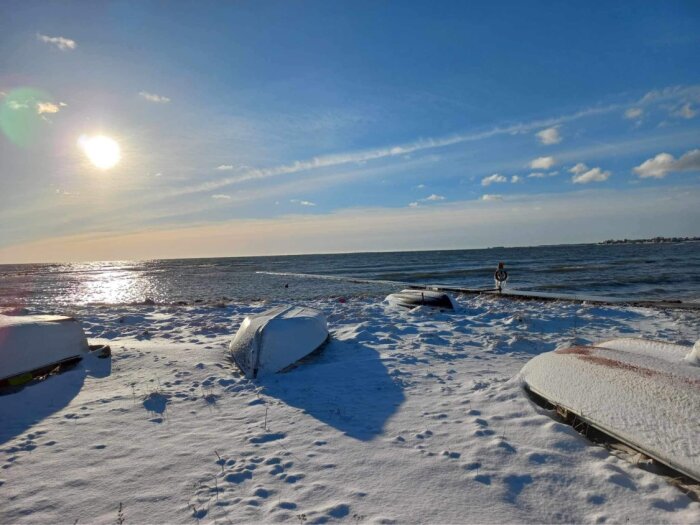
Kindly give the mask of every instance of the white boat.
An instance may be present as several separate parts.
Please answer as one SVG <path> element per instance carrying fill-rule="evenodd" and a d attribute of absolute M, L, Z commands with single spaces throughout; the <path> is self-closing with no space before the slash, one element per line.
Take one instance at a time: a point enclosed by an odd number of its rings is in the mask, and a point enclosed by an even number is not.
<path fill-rule="evenodd" d="M 246 317 L 230 345 L 230 353 L 233 360 L 248 379 L 258 378 L 281 371 L 319 348 L 329 337 L 326 318 L 321 311 L 310 308 L 294 306 L 281 306 L 259 314 Z"/>
<path fill-rule="evenodd" d="M 385 299 L 390 305 L 408 308 L 415 308 L 419 306 L 424 306 L 452 310 L 455 308 L 454 301 L 447 293 L 429 290 L 419 289 L 405 289 L 400 292 L 388 295 Z"/>
<path fill-rule="evenodd" d="M 42 315 L 10 316 L 0 314 L 0 382 L 4 383 L 23 378 L 31 378 L 32 374 L 47 372 L 58 365 L 79 360 L 89 352 L 88 342 L 79 322 L 70 317 Z"/>
<path fill-rule="evenodd" d="M 542 354 L 529 361 L 520 373 L 527 389 L 556 407 L 563 415 L 572 415 L 629 446 L 691 478 L 700 481 L 700 368 L 693 358 L 693 350 L 687 346 L 630 338 L 609 340 L 595 345 L 560 349 Z"/>

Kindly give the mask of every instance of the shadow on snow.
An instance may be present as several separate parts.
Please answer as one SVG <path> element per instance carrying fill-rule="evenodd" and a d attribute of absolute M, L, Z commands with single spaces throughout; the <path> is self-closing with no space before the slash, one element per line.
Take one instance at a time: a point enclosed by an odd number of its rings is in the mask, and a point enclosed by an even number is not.
<path fill-rule="evenodd" d="M 16 391 L 10 391 L 0 392 L 0 445 L 1 445 L 20 435 L 38 423 L 69 405 L 72 400 L 78 395 L 88 375 L 99 378 L 108 376 L 111 372 L 111 359 L 98 359 L 93 356 L 87 356 L 75 366 L 58 374 L 50 376 L 42 380 L 32 381 Z"/>
<path fill-rule="evenodd" d="M 286 373 L 274 375 L 262 381 L 265 393 L 290 405 L 301 409 L 316 419 L 356 439 L 366 441 L 381 433 L 385 424 L 405 399 L 401 386 L 391 377 L 378 352 L 360 344 L 331 340 L 323 349 L 319 355 Z"/>

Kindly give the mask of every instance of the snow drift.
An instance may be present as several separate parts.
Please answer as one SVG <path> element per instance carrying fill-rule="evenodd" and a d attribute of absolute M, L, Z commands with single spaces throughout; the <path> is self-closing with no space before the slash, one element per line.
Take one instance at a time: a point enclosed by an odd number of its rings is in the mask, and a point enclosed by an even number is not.
<path fill-rule="evenodd" d="M 56 365 L 66 361 L 82 357 L 89 352 L 87 339 L 79 323 L 71 317 L 41 315 L 25 316 L 14 316 L 0 315 L 0 381 Z"/>
<path fill-rule="evenodd" d="M 319 348 L 329 338 L 326 317 L 321 311 L 305 307 L 289 306 L 281 306 L 256 315 L 252 315 L 245 318 L 230 346 L 231 357 L 247 378 L 252 379 L 280 371 Z"/>

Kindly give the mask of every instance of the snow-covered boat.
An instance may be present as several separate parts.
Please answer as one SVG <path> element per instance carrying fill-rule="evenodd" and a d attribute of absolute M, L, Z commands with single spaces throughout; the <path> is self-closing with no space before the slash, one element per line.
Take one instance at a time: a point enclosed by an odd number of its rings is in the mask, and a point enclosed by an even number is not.
<path fill-rule="evenodd" d="M 592 346 L 576 346 L 542 354 L 529 361 L 522 370 L 521 377 L 527 389 L 556 407 L 563 415 L 573 415 L 593 427 L 658 461 L 700 482 L 700 367 L 692 356 L 695 351 L 686 346 L 631 338 L 609 340 Z"/>
<path fill-rule="evenodd" d="M 73 361 L 77 361 L 89 352 L 88 341 L 79 323 L 71 317 L 40 315 L 12 316 L 0 315 L 0 383 L 20 381 L 41 373 L 47 372 L 58 365 Z"/>
<path fill-rule="evenodd" d="M 417 289 L 405 289 L 400 292 L 388 295 L 385 300 L 390 304 L 394 306 L 399 306 L 407 308 L 415 308 L 419 306 L 425 306 L 437 308 L 453 310 L 455 307 L 453 299 L 446 293 L 436 291 Z"/>
<path fill-rule="evenodd" d="M 275 373 L 284 369 L 316 350 L 329 338 L 326 318 L 322 312 L 311 308 L 292 306 L 281 306 L 259 314 L 246 317 L 230 345 L 231 357 L 247 378 L 252 379 Z"/>

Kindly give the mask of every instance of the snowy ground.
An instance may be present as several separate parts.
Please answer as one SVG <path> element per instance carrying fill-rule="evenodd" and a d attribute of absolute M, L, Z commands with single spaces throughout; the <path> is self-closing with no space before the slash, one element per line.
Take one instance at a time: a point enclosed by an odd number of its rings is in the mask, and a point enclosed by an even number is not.
<path fill-rule="evenodd" d="M 114 353 L 111 362 L 90 357 L 74 369 L 0 398 L 0 520 L 4 523 L 115 523 L 122 517 L 125 523 L 160 522 L 242 522 L 455 523 L 472 522 L 699 523 L 700 506 L 659 476 L 639 468 L 588 442 L 570 427 L 557 422 L 524 396 L 516 375 L 533 355 L 564 345 L 634 335 L 690 345 L 699 338 L 700 320 L 698 313 L 459 297 L 461 309 L 455 313 L 439 313 L 421 308 L 410 312 L 367 300 L 310 302 L 327 313 L 333 339 L 321 354 L 294 370 L 257 383 L 244 379 L 226 359 L 225 348 L 243 317 L 272 305 L 95 307 L 76 311 L 92 342 L 110 342 Z"/>

